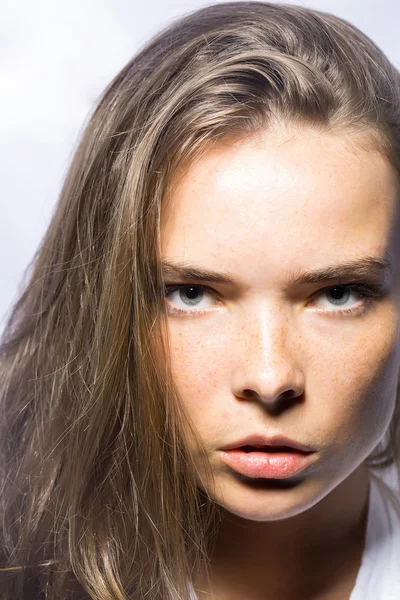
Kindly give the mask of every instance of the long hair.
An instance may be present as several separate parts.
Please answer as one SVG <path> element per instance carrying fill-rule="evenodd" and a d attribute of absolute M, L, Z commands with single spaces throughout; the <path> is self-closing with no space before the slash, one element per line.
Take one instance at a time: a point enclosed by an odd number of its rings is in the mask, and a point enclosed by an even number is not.
<path fill-rule="evenodd" d="M 173 173 L 200 156 L 211 145 L 227 134 L 248 135 L 279 120 L 329 131 L 354 133 L 354 140 L 380 151 L 400 172 L 400 75 L 381 50 L 354 26 L 336 16 L 298 6 L 251 2 L 230 2 L 209 6 L 183 17 L 159 33 L 124 67 L 103 93 L 81 137 L 46 234 L 25 273 L 17 301 L 9 313 L 1 341 L 0 436 L 0 600 L 74 599 L 119 600 L 188 600 L 188 580 L 208 567 L 208 546 L 217 509 L 208 493 L 200 492 L 195 466 L 188 450 L 187 436 L 196 434 L 172 381 L 168 352 L 168 335 L 160 260 L 160 222 Z M 367 461 L 376 469 L 399 462 L 399 400 L 386 440 Z"/>

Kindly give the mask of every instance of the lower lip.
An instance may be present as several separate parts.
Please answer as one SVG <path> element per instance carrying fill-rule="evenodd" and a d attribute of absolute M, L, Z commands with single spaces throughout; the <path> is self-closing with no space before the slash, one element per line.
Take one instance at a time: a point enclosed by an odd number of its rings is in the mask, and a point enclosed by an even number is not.
<path fill-rule="evenodd" d="M 284 452 L 246 452 L 240 449 L 231 449 L 233 450 L 221 451 L 222 459 L 227 465 L 239 473 L 248 477 L 255 478 L 286 478 L 294 475 L 300 472 L 310 464 L 310 455 L 315 452 L 306 453 L 296 450 Z"/>

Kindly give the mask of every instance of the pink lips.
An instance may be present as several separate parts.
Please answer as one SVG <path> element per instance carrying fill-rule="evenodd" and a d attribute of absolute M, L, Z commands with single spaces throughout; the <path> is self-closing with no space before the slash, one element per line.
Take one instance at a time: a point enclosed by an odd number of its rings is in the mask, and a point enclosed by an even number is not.
<path fill-rule="evenodd" d="M 285 478 L 297 474 L 311 464 L 311 456 L 315 451 L 311 448 L 300 443 L 281 436 L 276 436 L 269 438 L 262 435 L 251 435 L 246 438 L 228 445 L 221 449 L 220 454 L 224 463 L 237 472 L 248 477 L 257 478 Z"/>
<path fill-rule="evenodd" d="M 269 438 L 261 434 L 252 434 L 240 440 L 231 443 L 220 449 L 225 450 L 237 449 L 246 446 L 250 446 L 262 448 L 270 446 L 281 446 L 286 448 L 290 448 L 304 452 L 312 452 L 316 450 L 314 449 L 284 436 L 278 435 Z"/>

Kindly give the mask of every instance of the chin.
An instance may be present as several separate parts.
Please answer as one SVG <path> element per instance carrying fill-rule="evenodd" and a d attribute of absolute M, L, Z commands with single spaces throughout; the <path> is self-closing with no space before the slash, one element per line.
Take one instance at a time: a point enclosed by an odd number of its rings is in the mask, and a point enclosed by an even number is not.
<path fill-rule="evenodd" d="M 255 479 L 248 481 L 216 487 L 213 497 L 214 501 L 226 511 L 246 520 L 259 521 L 274 521 L 286 519 L 302 513 L 309 509 L 321 499 L 321 493 L 317 494 L 317 490 L 311 490 L 306 480 L 298 478 L 284 479 Z"/>
<path fill-rule="evenodd" d="M 238 517 L 245 520 L 259 522 L 271 522 L 284 520 L 295 516 L 307 510 L 310 506 L 296 506 L 286 507 L 282 506 L 276 507 L 255 505 L 251 506 L 247 505 L 245 506 L 237 504 L 229 504 L 221 504 L 225 511 Z"/>

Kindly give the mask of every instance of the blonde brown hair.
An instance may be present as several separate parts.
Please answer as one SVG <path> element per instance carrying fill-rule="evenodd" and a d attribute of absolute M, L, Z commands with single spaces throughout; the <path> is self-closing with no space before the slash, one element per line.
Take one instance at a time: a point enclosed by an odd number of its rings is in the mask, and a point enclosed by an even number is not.
<path fill-rule="evenodd" d="M 187 582 L 202 569 L 207 570 L 207 550 L 217 509 L 208 495 L 199 491 L 195 468 L 187 448 L 187 432 L 195 435 L 172 382 L 168 359 L 167 332 L 160 267 L 160 219 L 172 174 L 226 134 L 248 135 L 279 120 L 332 131 L 353 133 L 355 141 L 370 143 L 400 171 L 400 75 L 378 47 L 358 29 L 339 17 L 298 6 L 248 2 L 214 4 L 185 16 L 156 36 L 127 64 L 106 89 L 85 130 L 73 160 L 47 232 L 28 269 L 18 299 L 10 314 L 1 340 L 0 453 L 0 513 L 1 517 L 0 590 L 2 599 L 187 600 Z M 399 411 L 397 406 L 386 444 L 380 445 L 368 463 L 376 469 L 398 461 Z"/>

